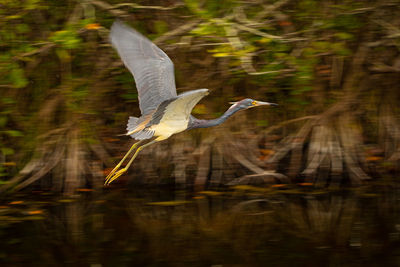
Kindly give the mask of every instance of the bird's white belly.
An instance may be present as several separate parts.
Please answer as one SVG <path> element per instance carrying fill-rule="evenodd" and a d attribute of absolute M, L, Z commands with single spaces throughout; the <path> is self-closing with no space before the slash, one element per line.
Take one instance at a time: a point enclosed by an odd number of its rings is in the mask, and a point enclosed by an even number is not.
<path fill-rule="evenodd" d="M 188 121 L 189 120 L 164 120 L 166 121 L 161 120 L 160 123 L 151 127 L 151 130 L 154 130 L 154 135 L 157 136 L 161 137 L 166 139 L 167 138 L 174 134 L 181 132 L 187 129 Z"/>

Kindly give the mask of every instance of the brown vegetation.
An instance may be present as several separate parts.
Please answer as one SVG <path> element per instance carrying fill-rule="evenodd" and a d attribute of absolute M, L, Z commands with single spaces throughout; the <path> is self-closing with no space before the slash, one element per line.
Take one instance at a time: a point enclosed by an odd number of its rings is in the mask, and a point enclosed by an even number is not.
<path fill-rule="evenodd" d="M 245 96 L 280 103 L 280 108 L 243 112 L 230 119 L 226 124 L 213 129 L 197 130 L 181 134 L 142 152 L 127 176 L 140 183 L 172 183 L 200 187 L 242 183 L 311 182 L 319 186 L 338 186 L 344 183 L 359 184 L 372 178 L 396 174 L 400 168 L 400 127 L 399 112 L 400 56 L 399 52 L 400 26 L 398 1 L 363 1 L 340 3 L 334 1 L 290 0 L 240 2 L 225 0 L 216 5 L 214 1 L 179 1 L 150 1 L 140 4 L 117 1 L 66 1 L 61 4 L 50 1 L 4 4 L 2 9 L 0 75 L 2 95 L 0 122 L 1 132 L 1 175 L 5 177 L 0 188 L 1 192 L 33 186 L 71 193 L 81 186 L 102 187 L 105 169 L 112 167 L 116 155 L 122 155 L 132 141 L 116 137 L 126 129 L 124 125 L 129 115 L 138 113 L 133 79 L 122 64 L 108 42 L 108 29 L 115 18 L 121 18 L 150 37 L 171 57 L 175 64 L 178 92 L 199 88 L 211 88 L 212 94 L 193 111 L 197 117 L 215 117 L 227 107 L 228 102 Z"/>

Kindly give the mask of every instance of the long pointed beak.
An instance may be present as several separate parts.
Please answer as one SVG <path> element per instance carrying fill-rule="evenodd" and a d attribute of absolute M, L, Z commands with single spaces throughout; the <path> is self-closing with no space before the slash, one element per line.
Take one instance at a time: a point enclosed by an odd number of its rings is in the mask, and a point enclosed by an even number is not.
<path fill-rule="evenodd" d="M 256 106 L 267 105 L 274 106 L 278 106 L 278 104 L 274 103 L 260 101 L 256 101 Z"/>

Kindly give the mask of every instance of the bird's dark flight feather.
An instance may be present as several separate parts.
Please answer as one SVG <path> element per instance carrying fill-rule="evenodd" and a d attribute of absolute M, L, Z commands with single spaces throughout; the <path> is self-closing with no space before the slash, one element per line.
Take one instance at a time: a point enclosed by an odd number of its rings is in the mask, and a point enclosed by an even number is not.
<path fill-rule="evenodd" d="M 172 62 L 168 56 L 159 48 L 149 40 L 141 34 L 118 20 L 111 26 L 110 38 L 111 42 L 118 52 L 124 63 L 134 76 L 139 97 L 139 104 L 142 115 L 147 115 L 154 111 L 163 101 L 177 96 L 175 84 L 174 71 L 174 67 Z"/>

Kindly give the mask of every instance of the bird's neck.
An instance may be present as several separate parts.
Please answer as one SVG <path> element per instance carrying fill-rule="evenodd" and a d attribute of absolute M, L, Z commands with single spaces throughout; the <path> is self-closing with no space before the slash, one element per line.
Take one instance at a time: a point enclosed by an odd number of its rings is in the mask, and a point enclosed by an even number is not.
<path fill-rule="evenodd" d="M 227 119 L 238 111 L 240 110 L 240 108 L 233 106 L 227 110 L 223 115 L 218 118 L 209 120 L 203 120 L 192 117 L 190 122 L 189 129 L 200 128 L 206 128 L 216 126 L 226 121 L 226 119 Z"/>

